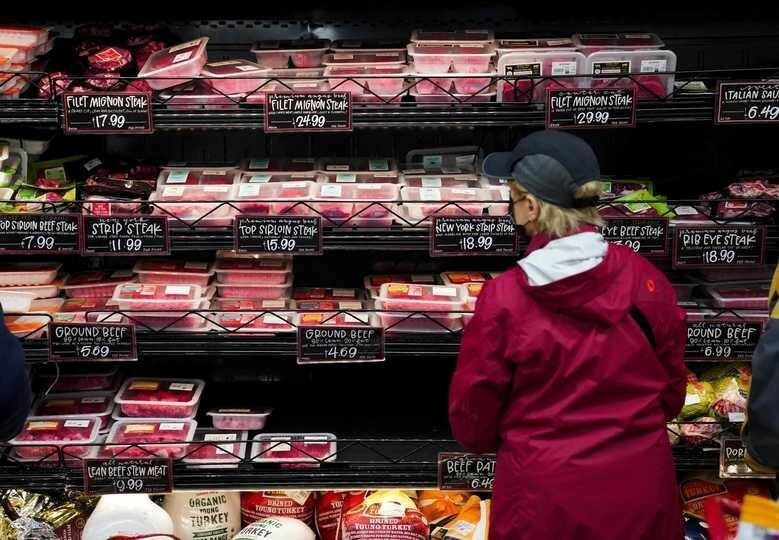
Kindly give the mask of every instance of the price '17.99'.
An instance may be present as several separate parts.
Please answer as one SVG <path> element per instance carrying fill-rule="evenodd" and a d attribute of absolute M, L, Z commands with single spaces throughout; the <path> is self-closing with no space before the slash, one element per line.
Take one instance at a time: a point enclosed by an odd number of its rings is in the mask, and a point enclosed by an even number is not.
<path fill-rule="evenodd" d="M 93 116 L 92 120 L 93 128 L 109 128 L 122 129 L 126 122 L 126 116 L 119 114 L 101 114 Z"/>

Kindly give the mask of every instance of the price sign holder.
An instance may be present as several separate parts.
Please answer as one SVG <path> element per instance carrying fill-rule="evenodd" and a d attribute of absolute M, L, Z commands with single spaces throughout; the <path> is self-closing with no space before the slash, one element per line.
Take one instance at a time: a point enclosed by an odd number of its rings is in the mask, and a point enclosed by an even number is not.
<path fill-rule="evenodd" d="M 779 82 L 754 81 L 752 82 L 718 82 L 715 116 L 715 123 L 720 124 L 768 124 L 779 123 Z"/>
<path fill-rule="evenodd" d="M 81 244 L 82 215 L 78 214 L 27 213 L 0 213 L 0 253 L 7 254 L 62 254 L 81 253 Z"/>
<path fill-rule="evenodd" d="M 495 473 L 496 455 L 492 454 L 479 455 L 463 453 L 438 453 L 438 489 L 443 490 L 455 490 L 488 492 L 493 490 Z"/>
<path fill-rule="evenodd" d="M 553 129 L 629 128 L 636 127 L 636 103 L 635 88 L 562 89 L 546 89 L 546 127 Z"/>
<path fill-rule="evenodd" d="M 690 360 L 716 361 L 731 360 L 750 360 L 763 331 L 764 323 L 760 321 L 750 320 L 728 320 L 711 319 L 699 321 L 687 321 L 687 339 L 685 349 L 685 359 Z"/>
<path fill-rule="evenodd" d="M 607 241 L 629 247 L 638 253 L 655 256 L 667 256 L 669 252 L 669 222 L 667 218 L 633 216 L 621 218 L 607 218 L 605 224 L 600 230 Z"/>
<path fill-rule="evenodd" d="M 49 360 L 53 362 L 112 361 L 134 361 L 138 360 L 135 329 L 134 325 L 114 323 L 50 323 L 48 329 Z"/>
<path fill-rule="evenodd" d="M 514 256 L 519 254 L 519 239 L 516 227 L 510 217 L 506 216 L 498 217 L 476 216 L 433 216 L 430 234 L 430 257 L 451 256 L 485 255 L 498 256 Z"/>
<path fill-rule="evenodd" d="M 379 327 L 356 325 L 354 326 L 299 326 L 297 334 L 297 348 L 298 364 L 321 364 L 383 362 L 385 358 L 385 350 L 384 329 Z"/>
<path fill-rule="evenodd" d="M 766 229 L 764 225 L 740 225 L 738 226 L 704 227 L 693 226 L 687 227 L 676 227 L 674 235 L 673 268 L 700 268 L 746 266 L 760 265 L 764 263 L 765 251 Z"/>
<path fill-rule="evenodd" d="M 760 473 L 755 472 L 747 465 L 746 460 L 747 450 L 742 440 L 738 438 L 723 438 L 720 453 L 720 469 L 719 474 L 720 478 L 756 478 L 775 479 L 776 475 L 772 474 Z"/>
<path fill-rule="evenodd" d="M 350 92 L 323 92 L 314 91 L 302 93 L 287 92 L 283 93 L 267 93 L 264 108 L 264 122 L 265 132 L 281 133 L 286 132 L 316 132 L 339 131 L 352 131 L 352 98 Z"/>
<path fill-rule="evenodd" d="M 234 218 L 234 250 L 239 253 L 293 254 L 298 255 L 321 255 L 323 251 L 322 223 L 321 217 L 275 216 L 265 216 L 240 214 Z"/>
<path fill-rule="evenodd" d="M 165 494 L 173 491 L 173 467 L 171 458 L 163 458 L 154 457 L 138 459 L 112 458 L 86 458 L 83 463 L 84 493 L 93 496 L 115 494 Z"/>
<path fill-rule="evenodd" d="M 148 134 L 153 133 L 152 100 L 150 93 L 138 92 L 134 93 L 124 92 L 102 92 L 98 93 L 63 93 L 63 125 L 65 134 Z"/>
<path fill-rule="evenodd" d="M 121 256 L 154 256 L 171 254 L 170 241 L 167 216 L 159 216 L 113 215 L 115 216 L 84 216 L 84 222 L 82 240 L 82 255 Z"/>

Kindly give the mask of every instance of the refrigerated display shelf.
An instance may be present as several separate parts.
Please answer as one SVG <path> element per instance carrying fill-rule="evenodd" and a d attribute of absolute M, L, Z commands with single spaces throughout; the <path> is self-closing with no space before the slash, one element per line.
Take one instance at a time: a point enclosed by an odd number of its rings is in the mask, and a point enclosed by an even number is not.
<path fill-rule="evenodd" d="M 439 453 L 461 451 L 459 445 L 451 439 L 375 438 L 338 438 L 337 458 L 307 467 L 286 467 L 271 463 L 252 463 L 249 455 L 231 468 L 201 469 L 175 460 L 173 470 L 174 490 L 220 489 L 239 490 L 289 488 L 313 490 L 396 487 L 412 489 L 435 488 L 437 484 L 437 457 Z M 0 445 L 3 456 L 0 460 L 0 489 L 62 489 L 83 487 L 83 473 L 80 460 L 71 460 L 71 466 L 60 466 L 62 457 L 55 452 L 55 464 L 21 463 L 7 456 L 8 445 Z M 673 452 L 677 470 L 681 472 L 715 470 L 719 462 L 718 448 L 685 447 L 673 447 Z"/>

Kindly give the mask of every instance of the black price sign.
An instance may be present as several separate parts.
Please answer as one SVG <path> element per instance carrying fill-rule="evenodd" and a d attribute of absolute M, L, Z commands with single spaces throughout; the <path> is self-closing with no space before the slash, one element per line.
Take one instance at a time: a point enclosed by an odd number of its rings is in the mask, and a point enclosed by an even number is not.
<path fill-rule="evenodd" d="M 608 218 L 601 231 L 606 240 L 613 243 L 627 246 L 637 253 L 649 255 L 659 255 L 664 256 L 668 254 L 668 218 L 653 218 L 627 217 L 625 218 Z"/>
<path fill-rule="evenodd" d="M 167 217 L 162 216 L 84 216 L 84 224 L 83 255 L 121 256 L 139 256 L 166 255 L 170 253 L 170 242 Z"/>
<path fill-rule="evenodd" d="M 367 326 L 361 326 L 357 322 L 358 326 L 298 326 L 298 364 L 305 364 L 350 363 L 365 362 L 381 362 L 385 360 L 384 347 L 384 333 L 383 328 Z"/>
<path fill-rule="evenodd" d="M 674 236 L 674 251 L 673 264 L 675 268 L 688 268 L 755 265 L 763 264 L 765 253 L 765 226 L 747 226 L 699 227 L 677 227 Z"/>
<path fill-rule="evenodd" d="M 721 124 L 748 124 L 775 123 L 779 122 L 779 82 L 720 82 L 718 86 L 718 94 L 715 117 L 715 122 Z"/>
<path fill-rule="evenodd" d="M 636 100 L 634 88 L 600 88 L 596 89 L 547 89 L 546 114 L 546 127 L 551 128 L 574 129 L 601 128 L 627 128 L 634 127 L 636 123 Z"/>
<path fill-rule="evenodd" d="M 689 360 L 708 360 L 712 361 L 733 360 L 750 360 L 759 340 L 763 329 L 763 323 L 759 321 L 731 320 L 687 321 L 687 339 L 685 349 L 685 358 Z"/>
<path fill-rule="evenodd" d="M 148 134 L 153 132 L 151 93 L 100 92 L 102 93 L 63 93 L 64 130 L 66 134 Z"/>
<path fill-rule="evenodd" d="M 277 254 L 322 255 L 322 222 L 321 217 L 269 216 L 238 215 L 234 220 L 234 250 L 238 253 L 262 253 Z"/>
<path fill-rule="evenodd" d="M 761 478 L 774 479 L 776 475 L 761 473 L 756 473 L 746 464 L 747 449 L 742 440 L 737 438 L 724 438 L 721 443 L 720 460 L 720 478 Z"/>
<path fill-rule="evenodd" d="M 77 253 L 81 252 L 81 229 L 82 219 L 80 214 L 47 214 L 1 213 L 0 218 L 0 252 L 7 254 L 56 254 Z"/>
<path fill-rule="evenodd" d="M 83 468 L 84 476 L 84 490 L 87 495 L 130 494 L 165 494 L 173 491 L 173 470 L 171 458 L 152 458 L 134 459 L 112 458 L 89 458 L 84 460 Z"/>
<path fill-rule="evenodd" d="M 494 485 L 496 456 L 492 454 L 479 455 L 460 453 L 438 453 L 438 489 L 443 490 L 488 491 L 492 491 Z"/>
<path fill-rule="evenodd" d="M 515 255 L 519 252 L 517 229 L 509 216 L 498 217 L 464 216 L 453 217 L 443 216 L 434 216 L 430 238 L 430 256 L 494 255 L 498 256 Z"/>
<path fill-rule="evenodd" d="M 49 351 L 49 360 L 55 362 L 84 361 L 137 361 L 137 353 L 135 327 L 130 324 L 98 323 L 50 323 L 48 329 Z"/>
<path fill-rule="evenodd" d="M 329 131 L 352 131 L 352 109 L 351 92 L 312 92 L 301 93 L 267 93 L 264 111 L 265 127 L 265 132 L 306 132 Z"/>

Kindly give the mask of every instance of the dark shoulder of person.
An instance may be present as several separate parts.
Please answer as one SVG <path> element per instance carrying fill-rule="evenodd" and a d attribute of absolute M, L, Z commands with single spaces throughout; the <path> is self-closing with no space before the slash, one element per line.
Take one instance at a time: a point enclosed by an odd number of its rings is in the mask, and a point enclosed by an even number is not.
<path fill-rule="evenodd" d="M 24 350 L 19 340 L 11 334 L 5 325 L 3 312 L 0 307 L 0 372 L 3 376 L 0 376 L 0 441 L 5 441 L 14 437 L 21 430 L 28 415 L 32 401 L 32 393 L 25 366 Z"/>

